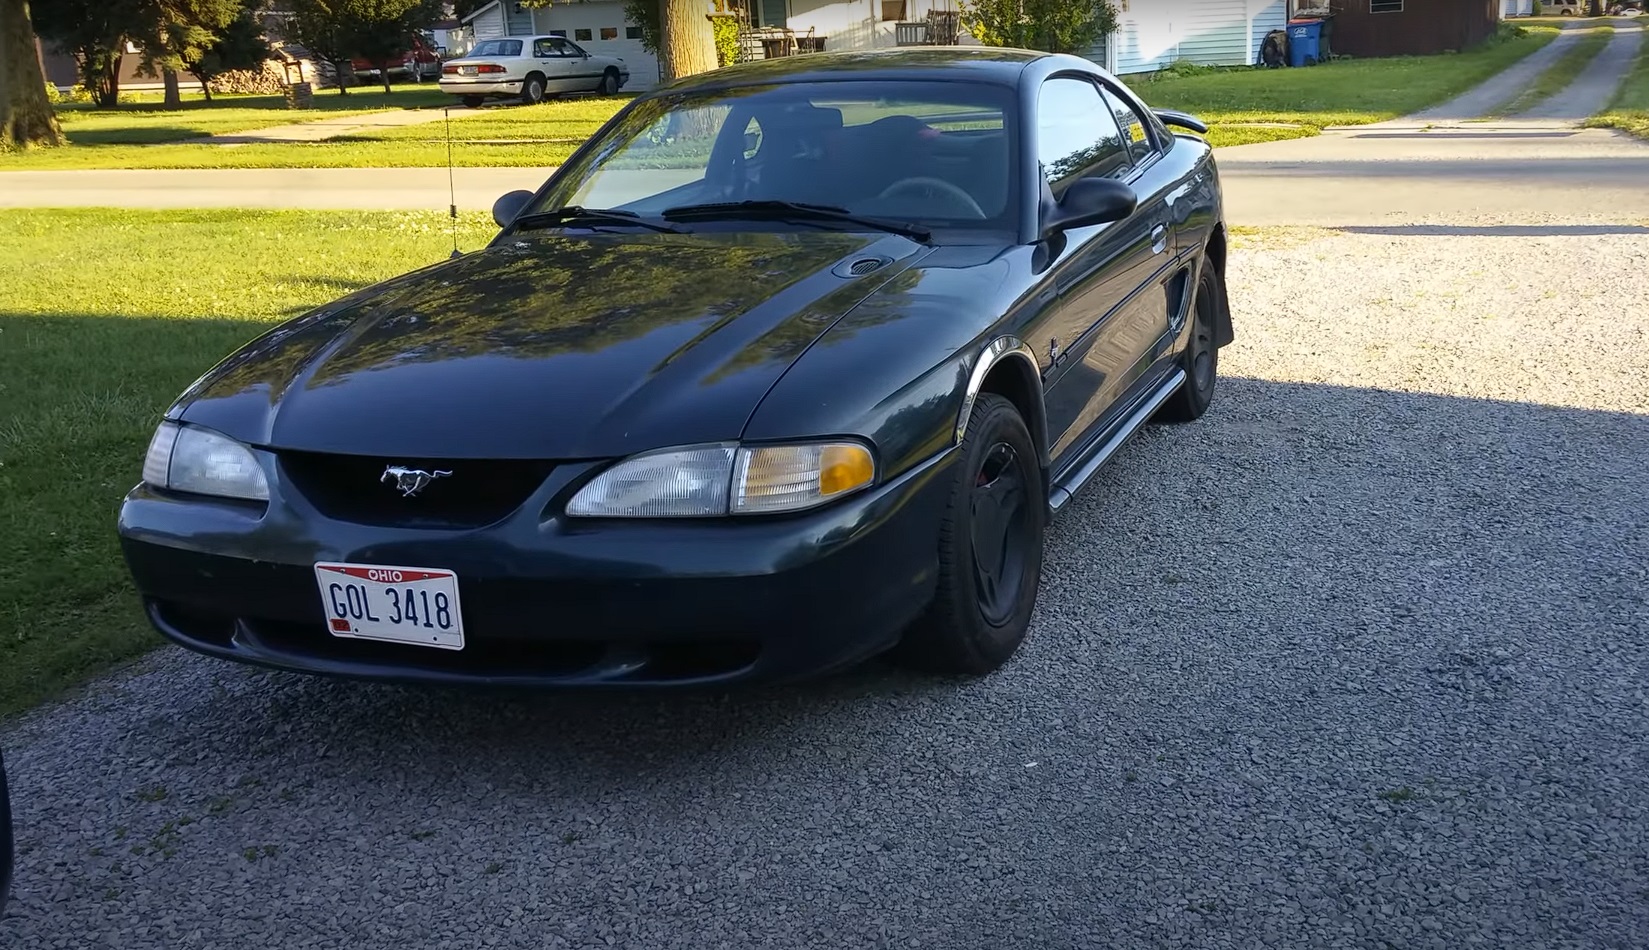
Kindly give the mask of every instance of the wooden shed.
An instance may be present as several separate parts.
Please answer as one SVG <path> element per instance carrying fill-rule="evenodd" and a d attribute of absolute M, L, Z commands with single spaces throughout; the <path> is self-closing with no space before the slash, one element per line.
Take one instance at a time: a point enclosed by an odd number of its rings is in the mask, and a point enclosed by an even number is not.
<path fill-rule="evenodd" d="M 1333 15 L 1330 37 L 1331 51 L 1358 57 L 1380 57 L 1402 55 L 1427 55 L 1470 48 L 1495 35 L 1500 20 L 1503 0 L 1330 0 L 1327 4 L 1307 1 L 1294 4 L 1301 14 L 1326 5 Z"/>

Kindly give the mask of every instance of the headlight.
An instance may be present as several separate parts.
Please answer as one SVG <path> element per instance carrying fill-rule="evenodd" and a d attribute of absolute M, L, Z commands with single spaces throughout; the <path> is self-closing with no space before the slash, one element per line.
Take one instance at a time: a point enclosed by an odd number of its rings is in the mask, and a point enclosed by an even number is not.
<path fill-rule="evenodd" d="M 876 466 L 869 448 L 853 441 L 793 445 L 740 447 L 728 444 L 663 450 L 631 457 L 600 474 L 573 497 L 566 509 L 570 516 L 644 518 L 698 517 L 789 512 L 818 506 L 873 484 Z"/>
<path fill-rule="evenodd" d="M 143 480 L 153 486 L 176 491 L 253 500 L 267 500 L 269 496 L 265 473 L 250 449 L 242 444 L 210 430 L 164 421 L 158 428 L 149 446 L 143 469 Z"/>

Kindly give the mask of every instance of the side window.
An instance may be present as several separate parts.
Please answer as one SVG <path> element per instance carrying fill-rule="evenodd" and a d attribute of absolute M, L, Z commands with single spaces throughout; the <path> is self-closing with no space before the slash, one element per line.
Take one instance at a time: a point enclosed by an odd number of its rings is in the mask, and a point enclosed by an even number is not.
<path fill-rule="evenodd" d="M 1114 116 L 1132 156 L 1134 165 L 1143 164 L 1155 150 L 1150 138 L 1144 119 L 1127 101 L 1110 89 L 1104 89 L 1103 93 L 1106 103 Z"/>
<path fill-rule="evenodd" d="M 1056 199 L 1061 197 L 1069 183 L 1081 178 L 1097 176 L 1122 177 L 1131 169 L 1129 154 L 1114 116 L 1094 84 L 1083 79 L 1059 77 L 1044 82 L 1039 94 L 1037 125 L 1037 157 Z"/>
<path fill-rule="evenodd" d="M 561 55 L 555 47 L 553 39 L 538 39 L 533 42 L 533 51 L 532 55 L 536 58 L 547 58 Z"/>

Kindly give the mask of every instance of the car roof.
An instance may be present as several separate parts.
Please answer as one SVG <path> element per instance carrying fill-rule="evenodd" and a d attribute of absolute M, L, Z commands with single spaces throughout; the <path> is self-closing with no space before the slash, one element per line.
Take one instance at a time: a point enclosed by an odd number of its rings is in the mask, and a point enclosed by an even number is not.
<path fill-rule="evenodd" d="M 846 80 L 864 81 L 891 80 L 979 81 L 1014 85 L 1027 65 L 1054 55 L 1034 50 L 988 47 L 898 47 L 894 48 L 811 53 L 771 58 L 733 65 L 683 78 L 658 88 L 658 93 L 677 93 L 756 84 L 822 82 Z"/>

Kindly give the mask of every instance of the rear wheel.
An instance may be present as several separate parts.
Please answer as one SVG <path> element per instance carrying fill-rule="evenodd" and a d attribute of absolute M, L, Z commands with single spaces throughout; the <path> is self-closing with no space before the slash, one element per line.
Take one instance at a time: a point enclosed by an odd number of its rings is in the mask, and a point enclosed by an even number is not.
<path fill-rule="evenodd" d="M 523 87 L 522 99 L 527 104 L 539 104 L 545 100 L 545 79 L 541 74 L 533 73 L 526 78 Z"/>
<path fill-rule="evenodd" d="M 948 508 L 940 528 L 938 585 L 934 601 L 904 637 L 893 656 L 908 666 L 936 673 L 986 674 L 1000 667 L 1016 652 L 1028 630 L 1040 578 L 1047 507 L 1037 451 L 1022 417 L 1010 400 L 992 393 L 982 393 L 971 410 Z"/>
<path fill-rule="evenodd" d="M 478 108 L 485 102 L 484 97 L 477 95 L 466 95 L 461 97 L 461 101 L 467 108 Z"/>
<path fill-rule="evenodd" d="M 1156 420 L 1166 422 L 1188 422 L 1199 418 L 1211 404 L 1217 380 L 1218 350 L 1214 345 L 1214 333 L 1226 302 L 1222 281 L 1212 261 L 1204 260 L 1193 306 L 1191 331 L 1181 363 L 1186 379 L 1182 386 L 1158 411 Z"/>
<path fill-rule="evenodd" d="M 616 70 L 609 68 L 604 73 L 598 89 L 599 94 L 606 96 L 611 96 L 616 94 L 619 89 L 619 76 Z"/>

